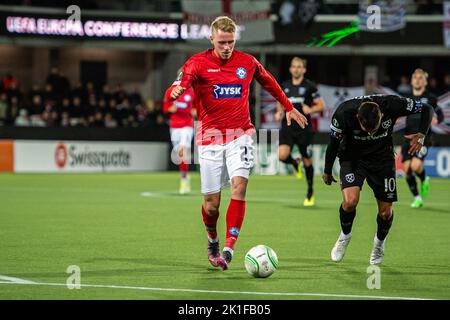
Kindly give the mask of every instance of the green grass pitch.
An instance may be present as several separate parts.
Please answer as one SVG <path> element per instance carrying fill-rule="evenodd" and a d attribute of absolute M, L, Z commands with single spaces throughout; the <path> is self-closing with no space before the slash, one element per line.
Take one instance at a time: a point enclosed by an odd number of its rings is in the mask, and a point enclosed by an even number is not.
<path fill-rule="evenodd" d="M 212 268 L 206 257 L 206 237 L 200 211 L 201 200 L 199 175 L 192 174 L 193 195 L 178 196 L 178 173 L 150 173 L 146 174 L 0 174 L 0 299 L 326 299 L 417 298 L 450 299 L 450 180 L 432 178 L 429 195 L 422 209 L 410 209 L 411 196 L 403 178 L 398 179 L 399 201 L 394 204 L 394 224 L 387 239 L 385 260 L 381 268 L 381 289 L 367 289 L 369 257 L 376 228 L 376 204 L 370 187 L 364 186 L 353 230 L 353 237 L 343 261 L 337 264 L 330 260 L 330 253 L 339 233 L 338 208 L 342 199 L 338 184 L 326 187 L 317 176 L 315 182 L 316 206 L 308 209 L 302 206 L 307 183 L 292 176 L 252 176 L 249 183 L 246 216 L 230 269 L 225 272 Z M 278 255 L 280 268 L 268 279 L 254 279 L 244 269 L 244 254 L 256 244 L 265 244 L 273 248 Z M 67 289 L 66 282 L 68 277 L 67 268 L 72 265 L 80 266 L 81 273 L 81 289 Z M 229 190 L 224 190 L 218 229 L 223 244 L 225 232 L 225 216 L 229 198 Z M 18 283 L 19 279 L 32 282 Z"/>

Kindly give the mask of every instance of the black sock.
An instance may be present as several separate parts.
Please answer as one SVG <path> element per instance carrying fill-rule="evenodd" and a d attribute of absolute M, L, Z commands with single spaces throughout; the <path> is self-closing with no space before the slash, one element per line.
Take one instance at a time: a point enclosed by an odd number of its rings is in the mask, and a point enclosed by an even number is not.
<path fill-rule="evenodd" d="M 313 183 L 314 173 L 314 169 L 312 165 L 308 166 L 304 166 L 305 173 L 307 181 L 308 186 L 307 197 L 309 199 L 312 197 L 313 193 Z"/>
<path fill-rule="evenodd" d="M 426 177 L 425 168 L 424 170 L 423 168 L 422 173 L 417 173 L 416 171 L 416 174 L 420 179 L 422 183 L 425 179 Z"/>
<path fill-rule="evenodd" d="M 341 203 L 340 209 L 339 207 L 340 215 L 340 220 L 342 232 L 347 235 L 348 234 L 351 232 L 353 221 L 355 217 L 356 213 L 356 209 L 351 212 L 346 212 L 343 208 Z"/>
<path fill-rule="evenodd" d="M 410 190 L 414 196 L 418 196 L 418 193 L 416 179 L 414 175 L 412 174 L 407 174 L 406 176 L 406 180 L 408 184 Z"/>
<path fill-rule="evenodd" d="M 281 160 L 283 163 L 290 164 L 294 166 L 295 170 L 298 170 L 298 165 L 299 165 L 295 159 L 294 160 L 290 154 L 285 160 Z"/>
<path fill-rule="evenodd" d="M 384 220 L 378 213 L 377 220 L 377 226 L 378 224 L 377 231 L 377 238 L 382 241 L 387 237 L 385 236 L 387 236 L 392 224 L 394 213 L 393 215 L 393 211 L 391 216 L 388 220 Z"/>

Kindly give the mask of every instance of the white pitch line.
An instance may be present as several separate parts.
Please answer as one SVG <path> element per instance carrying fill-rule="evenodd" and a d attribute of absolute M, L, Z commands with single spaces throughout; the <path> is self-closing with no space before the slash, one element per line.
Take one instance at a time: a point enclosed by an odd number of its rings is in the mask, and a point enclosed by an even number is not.
<path fill-rule="evenodd" d="M 352 298 L 394 300 L 432 300 L 434 299 L 423 298 L 401 297 L 383 296 L 361 295 L 332 294 L 312 293 L 291 293 L 287 292 L 283 293 L 269 292 L 257 292 L 235 291 L 206 290 L 171 288 L 163 288 L 141 287 L 129 286 L 107 285 L 80 284 L 80 287 L 121 289 L 140 290 L 151 291 L 174 292 L 202 293 L 231 294 L 253 295 L 280 296 L 293 296 L 316 297 Z M 0 282 L 0 284 L 36 285 L 41 286 L 67 286 L 67 284 L 59 283 L 54 283 L 32 282 L 28 283 L 16 282 Z"/>
<path fill-rule="evenodd" d="M 1 283 L 7 283 L 24 284 L 34 284 L 34 282 L 32 281 L 22 279 L 18 278 L 1 275 L 0 276 L 0 280 L 4 280 L 0 282 Z"/>

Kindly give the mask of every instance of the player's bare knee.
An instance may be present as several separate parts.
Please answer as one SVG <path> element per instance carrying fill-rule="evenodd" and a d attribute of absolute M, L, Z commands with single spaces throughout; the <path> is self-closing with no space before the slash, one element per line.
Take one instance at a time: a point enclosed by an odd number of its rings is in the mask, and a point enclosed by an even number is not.
<path fill-rule="evenodd" d="M 421 172 L 422 167 L 421 164 L 422 163 L 416 162 L 412 162 L 411 165 L 411 170 L 414 172 Z"/>
<path fill-rule="evenodd" d="M 392 204 L 388 203 L 381 205 L 379 212 L 379 216 L 384 220 L 388 220 L 391 218 L 392 214 Z"/>
<path fill-rule="evenodd" d="M 346 197 L 345 197 L 343 202 L 342 205 L 343 209 L 347 212 L 351 212 L 355 210 L 358 204 L 359 200 L 359 196 L 355 195 L 350 195 Z"/>
<path fill-rule="evenodd" d="M 206 214 L 210 216 L 215 216 L 218 214 L 219 210 L 219 203 L 214 202 L 210 201 L 212 202 L 205 202 L 204 207 Z"/>
<path fill-rule="evenodd" d="M 203 206 L 207 215 L 212 216 L 213 216 L 217 215 L 219 211 L 220 201 L 220 195 L 215 195 L 217 194 L 213 195 L 206 195 L 204 198 L 204 202 Z"/>
<path fill-rule="evenodd" d="M 312 159 L 310 158 L 303 158 L 302 161 L 303 159 L 303 163 L 305 167 L 308 167 L 312 165 Z"/>
<path fill-rule="evenodd" d="M 285 161 L 288 157 L 289 153 L 279 151 L 278 153 L 278 157 L 280 161 Z"/>

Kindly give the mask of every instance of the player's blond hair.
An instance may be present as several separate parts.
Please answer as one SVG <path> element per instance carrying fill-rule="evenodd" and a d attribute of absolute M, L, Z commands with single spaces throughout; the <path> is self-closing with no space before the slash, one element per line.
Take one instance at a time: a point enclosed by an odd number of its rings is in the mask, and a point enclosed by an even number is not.
<path fill-rule="evenodd" d="M 418 68 L 414 70 L 413 75 L 417 73 L 419 73 L 423 75 L 427 81 L 428 79 L 428 73 L 422 69 L 420 68 Z"/>
<path fill-rule="evenodd" d="M 297 56 L 296 55 L 293 59 L 292 57 L 291 64 L 294 62 L 300 62 L 302 63 L 304 68 L 306 68 L 307 64 L 307 60 L 305 59 L 303 59 Z"/>
<path fill-rule="evenodd" d="M 224 32 L 235 33 L 237 28 L 235 22 L 230 18 L 226 16 L 218 16 L 211 24 L 211 34 L 215 34 L 218 30 L 220 30 Z"/>

